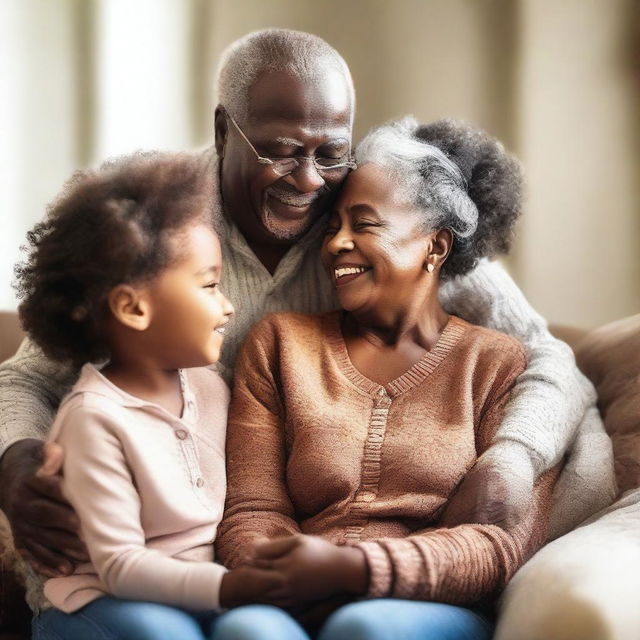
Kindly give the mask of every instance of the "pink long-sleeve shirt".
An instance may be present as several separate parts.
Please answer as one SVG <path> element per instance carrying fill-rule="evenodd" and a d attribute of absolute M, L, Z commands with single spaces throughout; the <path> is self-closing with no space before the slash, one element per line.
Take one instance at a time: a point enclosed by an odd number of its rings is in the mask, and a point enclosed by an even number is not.
<path fill-rule="evenodd" d="M 80 517 L 82 533 L 92 562 L 78 566 L 75 575 L 47 580 L 44 594 L 54 606 L 66 612 L 73 612 L 106 593 L 122 598 L 146 600 L 197 610 L 213 609 L 219 606 L 219 589 L 225 569 L 214 561 L 213 541 L 223 512 L 226 485 L 224 452 L 229 395 L 227 387 L 218 375 L 206 369 L 190 369 L 181 374 L 184 408 L 182 416 L 178 418 L 156 404 L 132 396 L 111 383 L 91 365 L 85 365 L 78 381 L 62 404 L 49 437 L 65 448 L 64 493 Z"/>

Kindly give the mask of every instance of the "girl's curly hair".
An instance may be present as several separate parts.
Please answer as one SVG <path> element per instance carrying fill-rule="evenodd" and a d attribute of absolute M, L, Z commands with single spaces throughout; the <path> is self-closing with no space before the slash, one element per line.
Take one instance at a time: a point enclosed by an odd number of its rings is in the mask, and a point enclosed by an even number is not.
<path fill-rule="evenodd" d="M 397 183 L 408 201 L 415 205 L 425 213 L 425 227 L 429 230 L 446 227 L 452 231 L 454 239 L 452 250 L 441 271 L 443 277 L 463 274 L 473 269 L 481 258 L 508 252 L 513 239 L 515 224 L 521 212 L 523 184 L 523 174 L 519 160 L 505 151 L 501 143 L 484 132 L 461 122 L 447 119 L 420 126 L 414 118 L 406 118 L 377 128 L 368 134 L 355 151 L 358 164 L 370 162 L 383 166 L 397 177 Z"/>
<path fill-rule="evenodd" d="M 96 170 L 82 171 L 75 173 L 48 209 L 45 218 L 28 233 L 27 259 L 15 266 L 16 281 L 14 287 L 21 302 L 18 309 L 22 326 L 49 357 L 77 365 L 108 359 L 110 349 L 104 332 L 108 293 L 119 283 L 141 283 L 153 277 L 181 257 L 169 240 L 188 226 L 199 222 L 213 225 L 213 194 L 210 168 L 196 155 L 154 152 L 138 153 L 108 161 Z"/>

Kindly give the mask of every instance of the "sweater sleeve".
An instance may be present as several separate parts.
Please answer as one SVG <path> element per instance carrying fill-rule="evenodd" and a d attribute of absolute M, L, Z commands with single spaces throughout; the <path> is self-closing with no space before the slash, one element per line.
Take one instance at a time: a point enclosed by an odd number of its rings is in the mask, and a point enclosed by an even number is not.
<path fill-rule="evenodd" d="M 12 445 L 22 439 L 31 438 L 45 440 L 56 410 L 62 397 L 70 388 L 77 378 L 78 371 L 47 358 L 39 348 L 29 338 L 25 338 L 18 351 L 13 357 L 0 365 L 0 456 Z"/>
<path fill-rule="evenodd" d="M 446 508 L 439 527 L 419 531 L 405 538 L 387 538 L 362 542 L 357 545 L 365 553 L 370 573 L 369 597 L 389 597 L 447 602 L 454 604 L 470 604 L 494 595 L 503 588 L 518 568 L 543 544 L 546 537 L 552 490 L 560 470 L 556 467 L 542 474 L 535 483 L 531 508 L 523 518 L 511 528 L 505 529 L 497 525 L 468 523 L 448 528 Z M 478 448 L 482 449 L 500 423 L 515 377 L 522 370 L 521 366 L 501 384 L 482 417 L 477 432 Z"/>
<path fill-rule="evenodd" d="M 107 417 L 95 410 L 80 406 L 69 411 L 57 439 L 65 448 L 64 477 L 64 488 L 66 496 L 78 514 L 81 522 L 81 531 L 93 565 L 100 578 L 111 594 L 119 598 L 151 601 L 195 610 L 219 607 L 219 589 L 225 570 L 221 565 L 210 562 L 191 562 L 170 557 L 159 551 L 146 547 L 146 538 L 140 519 L 141 500 L 125 458 L 121 443 Z M 55 581 L 67 578 L 57 578 L 46 582 L 45 590 L 55 588 Z"/>
<path fill-rule="evenodd" d="M 272 369 L 277 361 L 276 348 L 272 338 L 270 325 L 264 321 L 257 325 L 246 340 L 236 364 L 234 375 L 234 385 L 227 429 L 227 494 L 225 512 L 216 537 L 216 553 L 225 566 L 232 568 L 242 563 L 252 546 L 260 540 L 301 533 L 286 485 L 286 448 L 283 410 Z"/>
<path fill-rule="evenodd" d="M 485 455 L 495 461 L 498 466 L 506 464 L 521 468 L 532 466 L 535 477 L 557 464 L 569 446 L 588 408 L 594 405 L 596 398 L 592 384 L 578 371 L 572 350 L 564 343 L 551 336 L 545 320 L 533 310 L 511 278 L 499 264 L 483 260 L 471 273 L 454 279 L 442 287 L 442 301 L 447 309 L 473 323 L 485 326 L 514 336 L 524 344 L 528 358 L 528 368 L 517 380 L 491 447 Z"/>

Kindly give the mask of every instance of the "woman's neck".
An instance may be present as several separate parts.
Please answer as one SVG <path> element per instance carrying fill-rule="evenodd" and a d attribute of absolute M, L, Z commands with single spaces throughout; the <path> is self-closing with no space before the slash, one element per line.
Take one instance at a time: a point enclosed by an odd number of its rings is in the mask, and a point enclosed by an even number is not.
<path fill-rule="evenodd" d="M 430 350 L 434 346 L 449 318 L 449 316 L 441 306 L 437 289 L 424 296 L 419 293 L 403 306 L 394 308 L 387 306 L 361 313 L 356 312 L 346 313 L 343 323 L 343 332 L 345 336 L 358 337 L 366 340 L 375 346 L 392 350 L 408 343 L 412 343 L 426 350 Z"/>
<path fill-rule="evenodd" d="M 354 367 L 366 377 L 382 385 L 398 378 L 407 371 L 435 346 L 449 318 L 448 314 L 441 308 L 437 295 L 423 298 L 420 304 L 410 303 L 403 309 L 386 308 L 361 314 L 354 312 L 346 313 L 341 328 L 348 354 Z"/>

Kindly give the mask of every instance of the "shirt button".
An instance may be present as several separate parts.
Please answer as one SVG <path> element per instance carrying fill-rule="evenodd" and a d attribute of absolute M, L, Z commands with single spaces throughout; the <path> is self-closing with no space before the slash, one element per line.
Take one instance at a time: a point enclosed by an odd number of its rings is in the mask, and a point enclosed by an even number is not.
<path fill-rule="evenodd" d="M 180 429 L 175 431 L 175 435 L 178 439 L 183 440 L 184 440 L 188 437 L 188 433 L 184 430 Z"/>
<path fill-rule="evenodd" d="M 196 481 L 196 485 L 198 488 L 202 488 L 203 487 L 205 483 L 203 478 L 199 477 Z"/>

